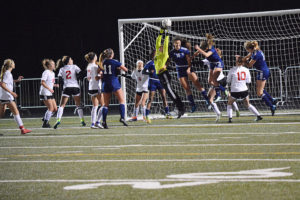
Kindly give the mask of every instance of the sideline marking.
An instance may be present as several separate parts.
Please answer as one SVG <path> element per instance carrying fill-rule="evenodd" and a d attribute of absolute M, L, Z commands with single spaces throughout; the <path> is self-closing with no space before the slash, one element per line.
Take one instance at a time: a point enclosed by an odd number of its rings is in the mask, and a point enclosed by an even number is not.
<path fill-rule="evenodd" d="M 300 143 L 279 143 L 261 144 L 254 143 L 250 144 L 161 144 L 145 145 L 139 144 L 119 145 L 110 145 L 90 146 L 24 146 L 4 147 L 0 147 L 0 149 L 45 149 L 56 148 L 54 149 L 61 148 L 61 149 L 68 148 L 101 148 L 105 149 L 116 148 L 121 148 L 140 147 L 206 147 L 213 146 L 211 147 L 218 146 L 300 146 Z M 192 140 L 195 141 L 200 141 L 198 140 Z"/>
<path fill-rule="evenodd" d="M 130 159 L 126 160 L 33 160 L 21 161 L 17 160 L 11 161 L 0 161 L 0 163 L 91 163 L 120 162 L 211 162 L 220 161 L 225 162 L 223 161 L 236 162 L 250 162 L 254 161 L 269 162 L 300 162 L 300 159 L 137 159 Z"/>

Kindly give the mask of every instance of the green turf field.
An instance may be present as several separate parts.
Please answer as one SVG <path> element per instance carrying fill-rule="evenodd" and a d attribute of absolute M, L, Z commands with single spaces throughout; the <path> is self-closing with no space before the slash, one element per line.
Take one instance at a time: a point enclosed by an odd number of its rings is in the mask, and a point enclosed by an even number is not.
<path fill-rule="evenodd" d="M 41 119 L 23 119 L 27 128 L 32 128 L 33 132 L 22 137 L 19 132 L 13 119 L 0 119 L 0 167 L 0 199 L 56 199 L 106 199 L 121 199 L 138 200 L 153 199 L 157 200 L 166 199 L 230 199 L 300 199 L 300 115 L 282 115 L 280 116 L 264 116 L 264 120 L 257 123 L 253 121 L 254 117 L 246 117 L 234 118 L 234 123 L 228 124 L 224 117 L 217 125 L 214 118 L 189 118 L 165 120 L 153 120 L 151 126 L 141 121 L 129 123 L 130 127 L 123 127 L 118 121 L 118 116 L 109 116 L 109 130 L 94 130 L 87 127 L 80 127 L 78 118 L 63 118 L 61 126 L 57 130 L 40 128 L 41 124 Z"/>

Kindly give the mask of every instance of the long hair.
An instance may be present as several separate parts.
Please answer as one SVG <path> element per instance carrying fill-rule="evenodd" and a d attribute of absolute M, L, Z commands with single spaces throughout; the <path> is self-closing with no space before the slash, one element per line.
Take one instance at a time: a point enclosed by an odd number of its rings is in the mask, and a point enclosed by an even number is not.
<path fill-rule="evenodd" d="M 244 44 L 244 48 L 246 49 L 255 50 L 259 50 L 260 48 L 257 41 L 246 41 Z"/>
<path fill-rule="evenodd" d="M 214 44 L 213 38 L 212 34 L 208 34 L 207 32 L 206 36 L 206 40 L 202 41 L 200 45 L 200 48 L 203 50 L 210 49 Z"/>
<path fill-rule="evenodd" d="M 0 78 L 1 76 L 1 82 L 3 81 L 3 77 L 6 71 L 11 68 L 14 64 L 14 61 L 11 59 L 6 59 L 6 61 L 5 59 L 1 69 L 1 73 Z"/>
<path fill-rule="evenodd" d="M 55 62 L 51 59 L 43 59 L 42 64 L 42 65 L 45 70 L 49 69 L 50 65 L 51 67 L 51 62 Z"/>
<path fill-rule="evenodd" d="M 94 59 L 96 55 L 96 53 L 92 52 L 87 53 L 85 56 L 84 55 L 86 61 L 89 63 L 91 63 Z"/>
<path fill-rule="evenodd" d="M 111 57 L 113 53 L 113 50 L 111 48 L 107 48 L 109 49 L 106 49 L 100 54 L 99 59 L 99 63 L 98 63 L 101 69 L 104 70 L 103 64 L 104 60 Z"/>
<path fill-rule="evenodd" d="M 63 56 L 61 60 L 60 58 L 56 63 L 56 69 L 58 69 L 68 64 L 71 57 L 67 56 Z"/>

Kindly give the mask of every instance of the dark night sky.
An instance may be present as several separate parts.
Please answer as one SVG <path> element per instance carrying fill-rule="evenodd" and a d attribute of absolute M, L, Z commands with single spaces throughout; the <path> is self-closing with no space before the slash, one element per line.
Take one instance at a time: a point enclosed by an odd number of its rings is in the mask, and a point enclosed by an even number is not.
<path fill-rule="evenodd" d="M 118 56 L 118 39 L 117 20 L 124 18 L 135 18 L 154 17 L 177 16 L 200 15 L 218 14 L 278 10 L 300 8 L 299 2 L 291 1 L 270 1 L 262 0 L 258 1 L 250 0 L 245 1 L 239 0 L 232 1 L 228 0 L 218 1 L 214 0 L 182 1 L 178 0 L 176 4 L 171 1 L 123 1 L 119 3 L 113 0 L 83 1 L 60 1 L 58 2 L 49 0 L 31 1 L 22 1 L 6 0 L 4 4 L 1 0 L 0 23 L 0 61 L 2 65 L 4 59 L 11 58 L 15 60 L 16 64 L 16 68 L 13 73 L 15 76 L 22 75 L 28 78 L 40 77 L 43 70 L 40 63 L 43 58 L 51 58 L 56 60 L 64 55 L 68 55 L 72 57 L 75 63 L 83 69 L 86 65 L 83 57 L 88 51 L 93 51 L 99 54 L 101 50 L 109 47 L 114 48 Z"/>

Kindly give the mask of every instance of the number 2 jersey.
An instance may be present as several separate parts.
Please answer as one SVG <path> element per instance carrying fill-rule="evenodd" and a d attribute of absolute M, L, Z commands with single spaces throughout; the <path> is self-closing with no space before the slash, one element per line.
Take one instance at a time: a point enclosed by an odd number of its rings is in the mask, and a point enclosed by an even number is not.
<path fill-rule="evenodd" d="M 81 72 L 81 69 L 76 65 L 66 65 L 59 69 L 58 77 L 62 77 L 64 81 L 63 89 L 67 88 L 68 87 L 75 87 L 80 88 L 77 80 L 77 76 L 75 76 Z"/>
<path fill-rule="evenodd" d="M 251 77 L 249 69 L 243 66 L 237 66 L 232 68 L 231 68 L 228 74 L 227 78 L 227 82 L 231 88 L 231 92 L 241 92 L 246 91 L 248 90 L 247 83 L 251 83 Z"/>

